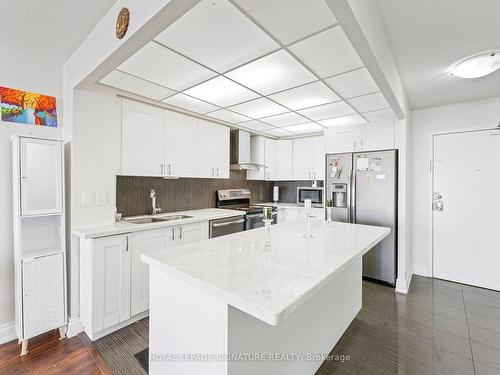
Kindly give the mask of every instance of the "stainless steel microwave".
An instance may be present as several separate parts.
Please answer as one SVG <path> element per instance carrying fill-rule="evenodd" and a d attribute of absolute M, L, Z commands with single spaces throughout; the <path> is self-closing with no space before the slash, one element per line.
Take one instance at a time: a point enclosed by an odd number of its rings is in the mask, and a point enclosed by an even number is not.
<path fill-rule="evenodd" d="M 304 205 L 304 199 L 310 199 L 313 207 L 324 207 L 324 189 L 321 187 L 297 187 L 297 205 Z"/>

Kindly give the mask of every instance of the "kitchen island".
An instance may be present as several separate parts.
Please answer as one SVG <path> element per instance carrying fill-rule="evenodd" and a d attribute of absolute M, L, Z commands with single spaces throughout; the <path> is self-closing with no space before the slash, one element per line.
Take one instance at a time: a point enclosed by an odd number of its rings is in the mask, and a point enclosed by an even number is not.
<path fill-rule="evenodd" d="M 211 375 L 290 374 L 313 375 L 362 307 L 362 256 L 391 232 L 388 228 L 342 223 L 327 223 L 321 220 L 312 220 L 312 238 L 303 238 L 307 228 L 305 221 L 296 221 L 272 226 L 271 247 L 265 248 L 266 230 L 261 228 L 142 255 L 142 260 L 150 266 L 150 374 L 198 374 Z"/>

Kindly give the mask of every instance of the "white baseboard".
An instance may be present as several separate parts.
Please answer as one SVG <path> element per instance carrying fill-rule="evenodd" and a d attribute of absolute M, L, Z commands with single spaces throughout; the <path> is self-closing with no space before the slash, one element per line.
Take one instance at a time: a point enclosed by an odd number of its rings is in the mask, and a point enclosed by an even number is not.
<path fill-rule="evenodd" d="M 69 338 L 75 336 L 80 333 L 84 331 L 84 328 L 79 318 L 80 317 L 76 318 L 73 318 L 69 320 L 67 332 L 67 337 Z"/>
<path fill-rule="evenodd" d="M 0 344 L 4 344 L 5 343 L 13 340 L 17 338 L 17 335 L 15 331 L 15 322 L 12 322 L 1 325 L 0 326 Z"/>
<path fill-rule="evenodd" d="M 431 277 L 431 275 L 429 273 L 429 269 L 427 266 L 417 265 L 419 264 L 414 264 L 413 267 L 413 273 L 416 275 L 427 277 Z"/>
<path fill-rule="evenodd" d="M 396 289 L 395 289 L 397 293 L 407 294 L 410 286 L 413 274 L 413 270 L 411 268 L 410 270 L 406 275 L 406 279 L 402 280 L 398 279 L 396 282 Z"/>

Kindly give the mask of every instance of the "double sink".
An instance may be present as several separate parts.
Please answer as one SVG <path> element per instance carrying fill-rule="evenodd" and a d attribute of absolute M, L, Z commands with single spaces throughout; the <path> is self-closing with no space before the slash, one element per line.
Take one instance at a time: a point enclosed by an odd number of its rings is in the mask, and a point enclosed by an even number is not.
<path fill-rule="evenodd" d="M 184 215 L 168 215 L 170 216 L 154 217 L 148 217 L 132 219 L 123 219 L 127 222 L 133 224 L 146 224 L 162 222 L 177 220 L 181 220 L 186 219 L 193 218 L 192 216 Z"/>

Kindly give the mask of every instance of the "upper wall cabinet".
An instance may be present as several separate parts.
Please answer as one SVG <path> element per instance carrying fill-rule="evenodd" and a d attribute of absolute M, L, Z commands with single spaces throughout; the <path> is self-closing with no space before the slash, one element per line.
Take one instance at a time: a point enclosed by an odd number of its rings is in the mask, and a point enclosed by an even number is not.
<path fill-rule="evenodd" d="M 47 140 L 41 139 L 21 138 L 20 143 L 20 166 L 21 208 L 21 216 L 27 216 L 51 214 L 57 214 L 62 213 L 63 188 L 62 187 L 62 145 L 60 141 Z"/>
<path fill-rule="evenodd" d="M 394 124 L 392 121 L 385 123 L 378 123 L 339 128 L 332 127 L 325 130 L 326 148 L 326 153 L 340 153 L 353 152 L 372 151 L 390 149 L 395 148 L 394 131 Z"/>
<path fill-rule="evenodd" d="M 198 131 L 197 136 L 198 142 L 198 176 L 210 178 L 229 178 L 230 148 L 229 150 L 230 131 L 228 127 L 216 124 L 203 120 L 198 120 Z"/>
<path fill-rule="evenodd" d="M 276 180 L 286 181 L 289 180 L 293 180 L 293 140 L 276 140 L 277 148 L 277 173 Z"/>
<path fill-rule="evenodd" d="M 293 142 L 293 180 L 320 180 L 324 179 L 324 172 L 325 166 L 324 162 L 325 156 L 324 139 L 323 135 L 318 137 L 313 137 L 294 139 Z"/>
<path fill-rule="evenodd" d="M 229 178 L 229 128 L 190 116 L 134 101 L 123 99 L 122 139 L 122 174 L 134 176 L 184 177 Z"/>
<path fill-rule="evenodd" d="M 122 175 L 151 176 L 162 176 L 164 173 L 164 163 L 165 149 L 164 145 L 165 129 L 165 120 L 164 111 L 160 108 L 133 101 L 123 100 L 122 121 Z"/>

